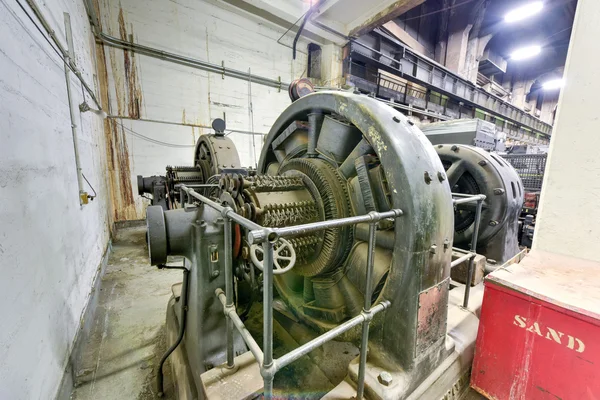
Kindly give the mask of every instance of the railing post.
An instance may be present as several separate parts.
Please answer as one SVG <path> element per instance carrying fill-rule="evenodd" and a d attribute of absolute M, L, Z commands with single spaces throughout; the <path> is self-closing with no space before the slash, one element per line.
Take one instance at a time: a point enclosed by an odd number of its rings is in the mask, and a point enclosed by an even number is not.
<path fill-rule="evenodd" d="M 368 316 L 371 312 L 372 294 L 372 278 L 374 266 L 374 262 L 376 239 L 376 234 L 377 222 L 371 222 L 369 226 L 369 233 L 368 252 L 366 276 L 364 306 L 363 312 Z M 362 333 L 360 353 L 359 367 L 357 387 L 357 400 L 363 399 L 365 373 L 367 358 L 370 318 L 365 318 L 365 319 L 362 325 Z"/>
<path fill-rule="evenodd" d="M 222 214 L 224 221 L 224 230 L 225 278 L 226 308 L 230 309 L 234 307 L 233 298 L 233 286 L 232 243 L 232 223 L 227 214 L 231 207 L 227 207 L 223 210 Z M 226 319 L 227 353 L 227 368 L 234 368 L 233 322 L 227 313 Z"/>
<path fill-rule="evenodd" d="M 476 247 L 478 238 L 478 234 L 480 223 L 481 214 L 484 198 L 480 197 L 477 201 L 477 205 L 474 224 L 474 230 L 470 247 L 470 251 L 473 253 L 476 253 Z M 469 261 L 467 277 L 464 296 L 463 305 L 464 309 L 468 307 L 471 284 L 472 279 L 474 271 L 474 255 Z"/>
<path fill-rule="evenodd" d="M 185 205 L 187 192 L 185 190 L 181 189 L 180 190 L 180 200 L 181 208 L 184 208 Z"/>
<path fill-rule="evenodd" d="M 270 369 L 273 367 L 273 310 L 272 306 L 273 300 L 273 244 L 266 240 L 263 244 L 263 251 L 264 255 L 263 264 L 263 336 L 263 353 L 264 351 L 263 365 L 261 369 L 264 385 L 264 391 L 263 395 L 265 400 L 271 400 L 273 395 L 273 381 L 274 377 Z"/>

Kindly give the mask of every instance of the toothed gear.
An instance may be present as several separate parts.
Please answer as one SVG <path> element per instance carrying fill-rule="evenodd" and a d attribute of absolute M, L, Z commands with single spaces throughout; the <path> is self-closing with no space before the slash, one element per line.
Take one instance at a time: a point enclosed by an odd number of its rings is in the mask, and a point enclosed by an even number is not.
<path fill-rule="evenodd" d="M 315 158 L 311 159 L 292 159 L 280 167 L 279 173 L 285 176 L 291 176 L 295 174 L 304 175 L 311 184 L 306 184 L 305 187 L 315 187 L 317 193 L 311 193 L 316 198 L 320 198 L 321 217 L 325 220 L 343 218 L 351 215 L 349 199 L 345 183 L 337 170 L 324 160 Z M 353 239 L 353 229 L 348 227 L 332 228 L 323 231 L 320 235 L 321 239 L 320 248 L 306 263 L 297 263 L 294 271 L 303 276 L 315 276 L 341 267 L 350 251 Z"/>
<path fill-rule="evenodd" d="M 297 177 L 281 176 L 262 175 L 253 177 L 249 182 L 251 188 L 257 193 L 274 191 L 293 190 L 304 189 L 305 186 L 301 178 Z"/>
<path fill-rule="evenodd" d="M 315 203 L 312 201 L 303 201 L 299 202 L 279 204 L 267 204 L 262 209 L 262 213 L 258 219 L 258 223 L 264 226 L 275 227 L 282 227 L 292 225 L 304 224 L 318 221 L 318 212 Z"/>

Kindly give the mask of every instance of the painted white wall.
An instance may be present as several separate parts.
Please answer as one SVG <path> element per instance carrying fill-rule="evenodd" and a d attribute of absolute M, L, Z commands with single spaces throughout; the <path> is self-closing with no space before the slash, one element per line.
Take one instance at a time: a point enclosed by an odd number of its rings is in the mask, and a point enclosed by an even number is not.
<path fill-rule="evenodd" d="M 580 0 L 578 4 L 565 71 L 565 85 L 561 94 L 556 122 L 550 148 L 533 247 L 537 249 L 596 261 L 600 261 L 598 246 L 600 242 L 600 167 L 597 150 L 600 146 L 600 120 L 598 116 L 598 102 L 594 94 L 600 91 L 600 73 L 595 62 L 600 56 L 597 52 L 589 52 L 594 47 L 599 33 L 598 20 L 600 20 L 600 2 L 593 0 Z"/>
<path fill-rule="evenodd" d="M 57 392 L 70 351 L 96 272 L 109 241 L 107 216 L 108 204 L 104 172 L 106 165 L 102 123 L 96 115 L 77 113 L 80 136 L 79 144 L 83 171 L 96 190 L 98 198 L 86 206 L 80 208 L 63 64 L 14 1 L 0 0 L 0 316 L 0 399 L 52 399 Z M 78 64 L 88 83 L 94 83 L 93 42 L 82 2 L 77 0 L 45 0 L 41 8 L 64 44 L 63 11 L 71 15 Z M 82 101 L 81 87 L 76 78 L 71 77 L 75 105 Z"/>
<path fill-rule="evenodd" d="M 100 0 L 100 15 L 103 31 L 113 36 L 129 39 L 130 34 L 137 43 L 239 70 L 289 83 L 294 79 L 306 75 L 306 43 L 303 39 L 299 43 L 297 59 L 293 62 L 291 49 L 276 42 L 285 30 L 224 3 L 217 5 L 209 0 L 154 1 L 150 4 L 136 0 Z M 129 107 L 130 99 L 135 98 L 140 104 L 140 118 L 210 126 L 212 119 L 225 116 L 228 128 L 266 134 L 275 120 L 290 103 L 286 88 L 280 90 L 256 84 L 249 85 L 248 81 L 226 77 L 140 55 L 134 55 L 135 77 L 126 78 L 124 51 L 106 47 L 110 105 L 110 114 L 124 116 L 136 115 Z M 117 219 L 144 219 L 147 201 L 137 195 L 135 175 L 164 175 L 165 165 L 191 165 L 193 161 L 193 145 L 200 134 L 212 132 L 206 129 L 131 120 L 118 120 L 117 134 L 125 137 L 129 155 L 130 183 L 133 189 L 135 212 L 117 213 Z M 234 132 L 231 137 L 239 150 L 242 166 L 254 166 L 260 154 L 263 138 Z M 133 135 L 131 131 L 170 144 L 188 147 L 172 147 L 149 142 Z M 250 102 L 253 110 L 253 124 L 249 114 Z M 117 194 L 117 198 L 127 197 Z"/>

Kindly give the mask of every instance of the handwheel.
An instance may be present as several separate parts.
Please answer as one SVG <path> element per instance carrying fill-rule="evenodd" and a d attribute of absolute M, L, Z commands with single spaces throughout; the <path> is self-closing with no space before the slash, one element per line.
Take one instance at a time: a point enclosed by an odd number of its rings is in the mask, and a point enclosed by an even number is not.
<path fill-rule="evenodd" d="M 273 250 L 273 274 L 282 274 L 287 272 L 294 267 L 296 260 L 296 253 L 291 243 L 284 239 L 279 239 L 275 244 Z M 253 244 L 250 249 L 250 254 L 252 262 L 259 270 L 263 271 L 264 249 L 263 251 L 262 245 Z M 258 260 L 258 252 L 262 255 L 262 260 Z M 281 265 L 281 261 L 287 262 L 287 265 L 283 266 Z"/>

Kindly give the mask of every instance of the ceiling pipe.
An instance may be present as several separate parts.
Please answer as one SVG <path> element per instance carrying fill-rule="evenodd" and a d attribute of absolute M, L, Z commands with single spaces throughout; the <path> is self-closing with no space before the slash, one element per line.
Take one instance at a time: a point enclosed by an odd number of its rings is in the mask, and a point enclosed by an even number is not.
<path fill-rule="evenodd" d="M 311 7 L 307 12 L 294 38 L 292 50 L 293 50 L 293 58 L 295 61 L 296 57 L 296 51 L 297 43 L 307 22 L 319 3 L 315 4 L 317 5 Z"/>
<path fill-rule="evenodd" d="M 96 30 L 95 35 L 97 40 L 101 43 L 108 46 L 118 48 L 147 56 L 182 65 L 239 79 L 246 81 L 250 79 L 255 83 L 280 89 L 289 85 L 289 83 L 282 82 L 279 77 L 277 80 L 255 75 L 249 74 L 245 72 L 229 68 L 216 64 L 188 57 L 165 51 L 142 45 L 129 42 L 106 34 Z"/>
<path fill-rule="evenodd" d="M 289 86 L 289 83 L 282 82 L 280 77 L 273 79 L 251 74 L 224 66 L 188 57 L 146 46 L 129 42 L 107 34 L 101 31 L 99 19 L 93 6 L 89 0 L 85 0 L 84 2 L 93 31 L 95 37 L 98 42 L 104 45 L 125 50 L 166 61 L 214 73 L 223 75 L 246 81 L 250 80 L 255 83 L 274 88 L 281 89 Z"/>

